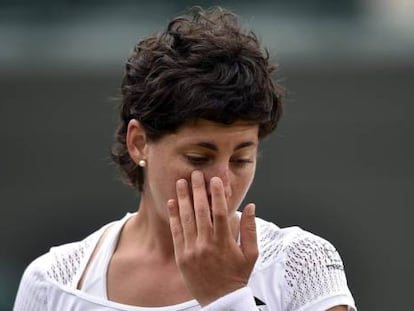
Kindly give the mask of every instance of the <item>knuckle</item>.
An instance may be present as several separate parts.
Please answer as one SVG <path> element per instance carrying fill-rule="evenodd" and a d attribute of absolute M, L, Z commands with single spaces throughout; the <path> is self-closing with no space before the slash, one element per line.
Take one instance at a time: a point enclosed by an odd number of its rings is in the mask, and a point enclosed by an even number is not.
<path fill-rule="evenodd" d="M 210 213 L 209 208 L 209 207 L 204 204 L 201 204 L 197 205 L 197 206 L 195 210 L 198 216 L 204 217 L 208 217 Z"/>
<path fill-rule="evenodd" d="M 208 248 L 200 247 L 194 247 L 194 248 L 184 251 L 182 255 L 177 262 L 177 264 L 180 268 L 185 269 L 193 269 L 195 265 L 199 264 L 205 260 L 210 252 Z"/>
<path fill-rule="evenodd" d="M 254 222 L 252 223 L 251 223 L 246 226 L 246 229 L 250 232 L 256 232 L 256 226 Z"/>
<path fill-rule="evenodd" d="M 176 225 L 172 225 L 174 226 L 170 226 L 170 229 L 173 236 L 176 237 L 180 235 L 181 235 L 182 231 L 181 227 Z"/>
<path fill-rule="evenodd" d="M 193 261 L 193 257 L 191 253 L 186 251 L 182 254 L 176 259 L 177 265 L 182 268 L 185 268 L 191 265 Z"/>
<path fill-rule="evenodd" d="M 188 213 L 181 215 L 181 220 L 183 224 L 188 225 L 192 224 L 194 222 L 194 218 L 193 215 L 192 215 Z"/>
<path fill-rule="evenodd" d="M 202 257 L 208 256 L 209 255 L 213 253 L 213 248 L 210 244 L 206 243 L 204 243 L 198 247 L 197 250 L 197 256 Z"/>
<path fill-rule="evenodd" d="M 216 218 L 220 219 L 220 220 L 228 218 L 227 217 L 227 210 L 225 208 L 221 207 L 214 209 L 214 214 Z"/>

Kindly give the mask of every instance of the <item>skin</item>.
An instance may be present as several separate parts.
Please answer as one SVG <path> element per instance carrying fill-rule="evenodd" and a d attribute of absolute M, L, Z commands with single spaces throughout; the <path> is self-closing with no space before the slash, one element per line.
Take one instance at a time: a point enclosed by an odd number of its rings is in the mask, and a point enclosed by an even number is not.
<path fill-rule="evenodd" d="M 258 144 L 258 125 L 240 121 L 228 126 L 204 120 L 197 120 L 182 127 L 178 132 L 166 135 L 156 142 L 148 141 L 144 131 L 137 120 L 131 120 L 128 127 L 127 140 L 128 151 L 135 164 L 144 159 L 147 163 L 144 169 L 145 181 L 138 213 L 127 222 L 121 232 L 117 247 L 110 261 L 107 278 L 108 299 L 125 304 L 144 306 L 162 306 L 175 304 L 194 299 L 204 306 L 228 293 L 246 286 L 258 254 L 256 234 L 254 204 L 249 204 L 244 208 L 240 218 L 236 213 L 253 180 L 256 168 Z M 339 306 L 330 310 L 347 310 Z M 236 242 L 239 232 L 241 245 Z"/>
<path fill-rule="evenodd" d="M 234 258 L 244 256 L 236 242 L 240 224 L 241 237 L 243 241 L 249 238 L 243 238 L 245 229 L 254 226 L 254 216 L 242 217 L 242 222 L 236 213 L 254 178 L 258 144 L 258 125 L 240 121 L 230 126 L 226 126 L 202 120 L 187 124 L 176 133 L 166 135 L 156 142 L 151 142 L 146 139 L 145 132 L 137 121 L 132 120 L 129 125 L 127 137 L 127 146 L 132 159 L 137 163 L 143 159 L 147 161 L 144 170 L 145 180 L 138 213 L 128 221 L 122 230 L 118 244 L 110 263 L 108 273 L 108 291 L 109 299 L 128 304 L 144 306 L 162 306 L 195 299 L 204 305 L 233 290 L 246 285 L 256 258 L 257 249 L 256 241 L 248 248 L 244 242 L 244 249 L 251 249 L 253 254 L 236 265 Z M 189 237 L 196 232 L 190 230 L 191 223 L 196 226 L 196 209 L 199 221 L 203 215 L 211 221 L 210 210 L 218 210 L 217 217 L 223 224 L 215 227 L 228 234 L 219 239 L 220 231 L 216 232 L 214 239 L 218 242 L 231 241 L 235 247 L 229 249 L 229 254 L 223 257 L 223 243 L 214 248 L 212 241 L 207 240 L 207 235 L 202 239 Z M 179 248 L 180 243 L 179 236 L 180 228 L 185 231 L 186 248 Z M 223 281 L 223 273 L 226 269 L 234 274 L 228 277 L 231 282 Z M 206 268 L 205 272 L 196 276 L 192 269 L 199 270 L 200 265 Z M 244 220 L 251 218 L 251 225 Z M 253 208 L 250 204 L 245 213 Z M 209 183 L 213 179 L 212 188 Z M 204 223 L 204 229 L 209 224 Z M 189 244 L 190 239 L 194 245 Z"/>
<path fill-rule="evenodd" d="M 232 231 L 228 208 L 222 180 L 218 177 L 212 177 L 209 182 L 211 197 L 211 210 L 207 195 L 203 174 L 199 171 L 193 171 L 192 178 L 193 201 L 192 201 L 188 185 L 184 179 L 180 179 L 177 183 L 178 202 L 171 199 L 168 203 L 171 227 L 177 264 L 183 274 L 187 286 L 195 298 L 204 306 L 224 295 L 247 285 L 248 280 L 258 255 L 254 217 L 254 205 L 250 204 L 245 208 L 241 217 L 240 226 L 241 246 L 238 245 Z"/>

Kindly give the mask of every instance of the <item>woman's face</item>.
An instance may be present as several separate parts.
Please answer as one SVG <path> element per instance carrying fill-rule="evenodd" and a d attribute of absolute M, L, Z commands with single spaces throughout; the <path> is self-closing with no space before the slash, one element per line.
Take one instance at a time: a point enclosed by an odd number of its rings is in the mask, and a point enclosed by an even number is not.
<path fill-rule="evenodd" d="M 229 125 L 225 125 L 201 119 L 182 127 L 178 132 L 166 135 L 156 142 L 147 143 L 145 147 L 145 158 L 147 162 L 145 169 L 145 179 L 142 197 L 142 203 L 166 219 L 167 215 L 166 204 L 169 199 L 176 199 L 176 180 L 183 178 L 190 182 L 191 171 L 198 170 L 203 172 L 207 186 L 212 177 L 216 176 L 222 179 L 227 200 L 229 213 L 235 213 L 245 196 L 253 180 L 255 174 L 258 146 L 258 125 L 250 123 L 239 121 Z M 209 189 L 206 190 L 209 195 Z"/>

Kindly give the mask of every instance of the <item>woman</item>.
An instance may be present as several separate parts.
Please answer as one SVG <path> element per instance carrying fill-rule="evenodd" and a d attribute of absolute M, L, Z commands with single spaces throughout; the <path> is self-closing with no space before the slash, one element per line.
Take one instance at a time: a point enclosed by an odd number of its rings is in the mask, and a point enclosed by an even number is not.
<path fill-rule="evenodd" d="M 176 18 L 170 22 L 166 30 L 138 43 L 128 61 L 122 85 L 121 119 L 112 156 L 122 171 L 127 182 L 142 193 L 137 212 L 105 226 L 82 241 L 56 247 L 33 262 L 26 270 L 19 288 L 14 310 L 164 310 L 355 310 L 353 299 L 348 289 L 341 259 L 333 246 L 323 239 L 295 227 L 282 229 L 273 224 L 255 217 L 255 204 L 248 204 L 241 213 L 237 211 L 254 178 L 259 141 L 273 131 L 281 114 L 281 88 L 271 79 L 274 69 L 254 34 L 241 29 L 234 14 L 218 8 L 208 11 L 196 10 L 193 15 Z"/>

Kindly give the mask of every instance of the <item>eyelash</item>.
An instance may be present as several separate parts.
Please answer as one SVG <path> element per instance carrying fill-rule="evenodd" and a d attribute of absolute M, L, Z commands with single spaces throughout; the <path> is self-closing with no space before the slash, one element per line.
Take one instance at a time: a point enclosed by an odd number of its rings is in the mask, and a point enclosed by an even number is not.
<path fill-rule="evenodd" d="M 206 164 L 209 162 L 209 158 L 206 157 L 192 156 L 187 155 L 186 157 L 187 159 L 192 165 L 197 166 L 201 166 Z M 231 163 L 239 167 L 242 167 L 251 163 L 253 163 L 253 161 L 248 159 L 238 159 L 236 160 L 232 160 Z"/>
<path fill-rule="evenodd" d="M 243 166 L 253 163 L 253 161 L 248 159 L 239 159 L 231 162 L 238 166 Z"/>
<path fill-rule="evenodd" d="M 196 166 L 200 166 L 206 164 L 208 162 L 208 158 L 207 157 L 191 156 L 187 155 L 186 157 L 189 162 L 193 165 Z"/>

